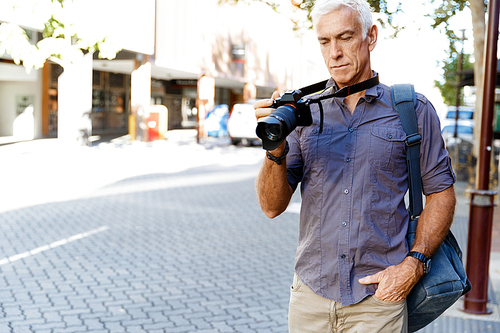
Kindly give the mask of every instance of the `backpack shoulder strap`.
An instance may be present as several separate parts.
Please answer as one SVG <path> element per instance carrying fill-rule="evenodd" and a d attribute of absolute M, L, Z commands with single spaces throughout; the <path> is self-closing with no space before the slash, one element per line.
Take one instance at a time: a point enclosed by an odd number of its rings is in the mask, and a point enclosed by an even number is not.
<path fill-rule="evenodd" d="M 409 84 L 399 84 L 391 86 L 391 95 L 394 109 L 399 113 L 403 128 L 407 136 L 405 140 L 406 146 L 406 158 L 408 174 L 410 209 L 409 208 L 411 221 L 415 219 L 421 214 L 423 209 L 422 196 L 422 187 L 420 167 L 420 146 L 422 137 L 418 132 L 418 127 L 417 118 L 415 110 L 416 106 L 416 96 L 413 85 Z"/>

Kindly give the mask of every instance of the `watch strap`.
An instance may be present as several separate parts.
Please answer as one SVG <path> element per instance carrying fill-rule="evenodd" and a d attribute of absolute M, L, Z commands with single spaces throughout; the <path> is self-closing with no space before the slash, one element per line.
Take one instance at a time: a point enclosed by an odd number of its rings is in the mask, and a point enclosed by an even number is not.
<path fill-rule="evenodd" d="M 431 259 L 425 255 L 419 252 L 415 251 L 411 251 L 406 255 L 409 256 L 416 258 L 424 264 L 424 274 L 426 274 L 428 273 L 428 269 L 429 263 Z"/>
<path fill-rule="evenodd" d="M 268 151 L 266 151 L 266 154 L 267 158 L 275 162 L 276 164 L 281 165 L 283 160 L 285 159 L 289 151 L 289 146 L 287 141 L 285 141 L 286 145 L 285 144 L 285 149 L 282 155 L 278 157 L 277 157 L 273 155 Z"/>

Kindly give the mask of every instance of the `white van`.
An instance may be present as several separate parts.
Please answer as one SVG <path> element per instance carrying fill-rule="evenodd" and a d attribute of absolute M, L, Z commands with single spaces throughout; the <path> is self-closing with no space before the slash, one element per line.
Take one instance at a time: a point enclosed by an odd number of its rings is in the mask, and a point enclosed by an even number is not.
<path fill-rule="evenodd" d="M 240 142 L 244 145 L 260 144 L 259 138 L 257 137 L 256 132 L 257 122 L 255 114 L 255 110 L 252 104 L 235 104 L 230 114 L 227 127 L 229 136 L 230 136 L 232 145 L 236 145 L 240 143 Z"/>

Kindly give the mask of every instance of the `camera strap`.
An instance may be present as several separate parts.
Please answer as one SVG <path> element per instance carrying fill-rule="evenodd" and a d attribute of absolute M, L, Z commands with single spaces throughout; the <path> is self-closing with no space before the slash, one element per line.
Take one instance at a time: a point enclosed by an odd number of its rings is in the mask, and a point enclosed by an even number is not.
<path fill-rule="evenodd" d="M 375 86 L 379 84 L 379 76 L 377 75 L 369 79 L 355 84 L 350 86 L 343 87 L 342 89 L 338 90 L 331 94 L 312 99 L 307 100 L 307 104 L 309 105 L 314 103 L 318 103 L 320 110 L 320 128 L 319 133 L 321 134 L 323 130 L 324 114 L 323 107 L 321 101 L 325 99 L 334 98 L 334 97 L 341 98 L 366 90 Z M 311 94 L 320 90 L 319 86 L 322 86 L 324 88 L 328 80 L 312 85 L 299 89 L 305 95 Z M 306 92 L 311 91 L 308 93 Z"/>
<path fill-rule="evenodd" d="M 299 89 L 299 90 L 303 97 L 304 96 L 311 95 L 311 94 L 325 90 L 326 84 L 327 84 L 329 80 L 325 80 L 305 87 Z"/>
<path fill-rule="evenodd" d="M 336 97 L 346 97 L 350 95 L 373 87 L 379 84 L 379 76 L 377 75 L 369 79 L 355 84 L 350 86 L 347 86 L 331 94 L 314 99 L 309 100 L 313 102 L 325 99 Z M 325 80 L 299 89 L 302 95 L 305 96 L 325 90 L 325 87 L 329 80 Z"/>

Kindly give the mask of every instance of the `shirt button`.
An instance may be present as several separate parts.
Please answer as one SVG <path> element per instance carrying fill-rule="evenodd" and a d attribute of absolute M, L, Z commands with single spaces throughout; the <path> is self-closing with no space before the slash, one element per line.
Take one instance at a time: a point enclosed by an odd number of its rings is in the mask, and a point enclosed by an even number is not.
<path fill-rule="evenodd" d="M 351 162 L 351 158 L 346 158 L 346 162 Z"/>
<path fill-rule="evenodd" d="M 347 190 L 346 188 L 344 191 L 344 194 L 348 194 L 349 192 L 348 188 Z"/>
<path fill-rule="evenodd" d="M 349 128 L 348 131 L 351 133 L 353 133 L 354 129 L 353 128 Z"/>
<path fill-rule="evenodd" d="M 318 132 L 317 128 L 316 130 L 315 128 L 313 131 L 313 134 L 317 134 Z"/>
<path fill-rule="evenodd" d="M 393 135 L 392 134 L 388 134 L 388 138 L 391 139 L 393 138 Z"/>
<path fill-rule="evenodd" d="M 344 227 L 347 226 L 347 222 L 342 222 L 342 226 Z"/>
<path fill-rule="evenodd" d="M 343 253 L 341 256 L 341 259 L 345 259 L 346 257 L 345 253 L 344 255 Z"/>

